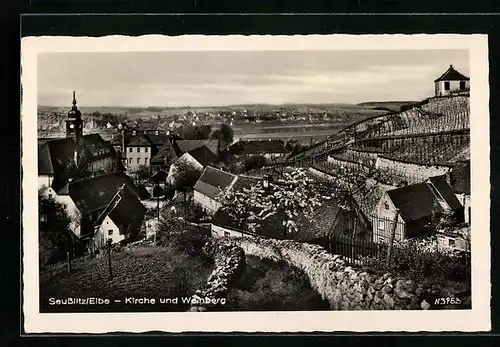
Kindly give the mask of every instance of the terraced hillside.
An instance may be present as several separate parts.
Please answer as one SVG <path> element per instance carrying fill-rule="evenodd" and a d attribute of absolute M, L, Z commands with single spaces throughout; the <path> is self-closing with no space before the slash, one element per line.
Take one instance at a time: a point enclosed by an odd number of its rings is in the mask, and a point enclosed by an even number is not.
<path fill-rule="evenodd" d="M 367 165 L 380 155 L 402 161 L 429 164 L 450 164 L 469 159 L 470 133 L 470 112 L 469 95 L 455 95 L 453 96 L 427 99 L 402 112 L 389 113 L 371 118 L 349 126 L 326 140 L 307 150 L 287 158 L 287 163 L 291 164 L 322 161 L 326 159 L 328 155 L 340 156 L 347 160 L 353 160 Z"/>

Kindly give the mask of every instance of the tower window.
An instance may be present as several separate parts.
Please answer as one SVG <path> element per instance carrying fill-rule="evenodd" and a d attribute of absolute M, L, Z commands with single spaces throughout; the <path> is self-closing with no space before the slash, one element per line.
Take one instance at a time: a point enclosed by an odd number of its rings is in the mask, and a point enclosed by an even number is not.
<path fill-rule="evenodd" d="M 466 85 L 465 81 L 460 81 L 460 90 L 465 90 L 465 85 Z"/>
<path fill-rule="evenodd" d="M 137 150 L 138 154 L 140 151 L 140 147 L 138 147 Z"/>
<path fill-rule="evenodd" d="M 145 151 L 147 154 L 148 151 L 148 147 L 145 147 Z"/>
<path fill-rule="evenodd" d="M 129 147 L 129 152 L 132 152 L 133 150 L 133 148 L 131 147 Z"/>
<path fill-rule="evenodd" d="M 386 201 L 384 204 L 384 208 L 385 210 L 389 210 L 389 205 Z"/>
<path fill-rule="evenodd" d="M 444 89 L 448 91 L 449 89 L 450 91 L 450 82 L 444 82 Z"/>

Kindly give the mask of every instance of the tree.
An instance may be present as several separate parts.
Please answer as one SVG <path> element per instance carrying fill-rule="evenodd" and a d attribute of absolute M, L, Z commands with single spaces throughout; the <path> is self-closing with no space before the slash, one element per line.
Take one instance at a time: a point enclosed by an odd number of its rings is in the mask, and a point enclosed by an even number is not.
<path fill-rule="evenodd" d="M 220 127 L 220 131 L 221 135 L 220 140 L 226 142 L 230 143 L 233 142 L 234 132 L 231 126 L 227 124 L 223 123 L 222 123 Z"/>
<path fill-rule="evenodd" d="M 321 205 L 324 201 L 332 198 L 329 191 L 324 189 L 324 186 L 320 184 L 314 184 L 313 180 L 307 176 L 306 170 L 302 169 L 295 169 L 289 173 L 284 173 L 284 179 L 280 182 L 270 182 L 266 185 L 264 181 L 260 181 L 251 187 L 236 191 L 230 191 L 226 194 L 221 194 L 223 209 L 228 213 L 229 217 L 237 222 L 241 230 L 256 233 L 262 222 L 273 216 L 278 215 L 283 218 L 282 223 L 286 231 L 286 237 L 291 236 L 298 231 L 297 226 L 298 219 L 302 216 L 309 218 L 313 216 L 315 208 Z"/>
<path fill-rule="evenodd" d="M 150 179 L 150 171 L 149 167 L 145 165 L 142 165 L 138 167 L 138 169 L 133 172 L 131 176 L 132 176 L 134 183 L 138 186 L 143 186 L 146 180 Z"/>
<path fill-rule="evenodd" d="M 184 202 L 184 215 L 186 215 L 188 201 L 187 196 L 192 190 L 197 181 L 201 175 L 202 171 L 189 163 L 190 162 L 178 160 L 174 165 L 174 172 L 172 182 L 172 186 L 178 191 L 183 192 Z"/>
<path fill-rule="evenodd" d="M 249 171 L 262 168 L 263 167 L 267 165 L 268 165 L 268 161 L 264 155 L 258 154 L 260 155 L 252 155 L 245 158 L 243 164 L 243 171 Z"/>
<path fill-rule="evenodd" d="M 41 189 L 38 197 L 39 203 L 39 235 L 40 265 L 43 266 L 54 255 L 57 259 L 58 254 L 63 260 L 62 252 L 67 253 L 70 258 L 73 254 L 73 250 L 75 245 L 75 236 L 70 229 L 71 219 L 67 213 L 64 205 L 57 202 L 52 198 L 47 197 Z"/>

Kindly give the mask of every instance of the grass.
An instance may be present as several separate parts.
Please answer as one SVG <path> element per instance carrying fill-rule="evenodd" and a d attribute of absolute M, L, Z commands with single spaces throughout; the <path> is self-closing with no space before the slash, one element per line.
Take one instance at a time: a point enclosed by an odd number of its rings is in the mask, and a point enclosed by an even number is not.
<path fill-rule="evenodd" d="M 70 311 L 87 312 L 114 311 L 184 311 L 188 307 L 182 303 L 169 305 L 159 304 L 159 298 L 169 298 L 189 296 L 204 285 L 213 268 L 212 262 L 204 257 L 188 255 L 171 247 L 143 247 L 112 254 L 112 269 L 113 277 L 111 281 L 109 275 L 107 257 L 89 260 L 85 262 L 75 262 L 71 276 L 63 267 L 56 270 L 52 277 L 46 273 L 41 274 L 40 285 L 40 306 L 41 312 L 66 312 Z M 88 297 L 108 298 L 112 301 L 121 299 L 121 303 L 105 306 L 49 306 L 49 298 L 61 299 L 70 298 L 86 298 Z M 157 303 L 153 305 L 130 305 L 124 303 L 126 297 L 145 298 L 156 298 Z"/>
<path fill-rule="evenodd" d="M 227 295 L 226 305 L 221 308 L 226 311 L 292 311 L 315 310 L 330 310 L 329 305 L 327 301 L 322 299 L 318 293 L 311 288 L 309 281 L 303 272 L 295 268 L 282 263 L 278 263 L 262 259 L 252 256 L 247 256 L 245 270 L 241 277 Z"/>

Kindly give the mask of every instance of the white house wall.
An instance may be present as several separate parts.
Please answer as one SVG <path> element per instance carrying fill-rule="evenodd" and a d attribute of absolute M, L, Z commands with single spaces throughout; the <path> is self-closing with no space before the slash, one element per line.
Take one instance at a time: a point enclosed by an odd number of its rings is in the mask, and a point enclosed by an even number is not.
<path fill-rule="evenodd" d="M 221 206 L 221 204 L 215 200 L 195 190 L 193 194 L 193 198 L 195 203 L 199 204 L 205 211 L 212 214 L 216 212 Z"/>
<path fill-rule="evenodd" d="M 226 228 L 212 224 L 211 226 L 212 236 L 215 237 L 239 237 L 243 236 L 242 233 L 228 228 Z M 244 236 L 248 236 L 246 233 Z"/>
<path fill-rule="evenodd" d="M 378 203 L 375 208 L 375 215 L 372 221 L 373 235 L 373 241 L 377 243 L 384 242 L 389 242 L 391 235 L 391 227 L 395 217 L 396 212 L 396 208 L 386 192 L 384 194 Z M 400 215 L 398 218 L 397 226 L 395 232 L 395 241 L 399 241 L 404 240 L 405 236 L 405 226 L 404 221 Z M 388 210 L 385 209 L 385 205 L 386 201 L 389 206 Z M 383 228 L 380 228 L 381 224 L 380 221 L 383 221 Z"/>
<path fill-rule="evenodd" d="M 106 216 L 101 225 L 98 232 L 95 236 L 94 240 L 95 246 L 99 247 L 103 247 L 106 243 L 108 239 L 111 239 L 113 244 L 117 243 L 125 239 L 125 235 L 121 234 L 119 229 L 109 216 Z M 111 235 L 109 234 L 111 230 Z"/>

